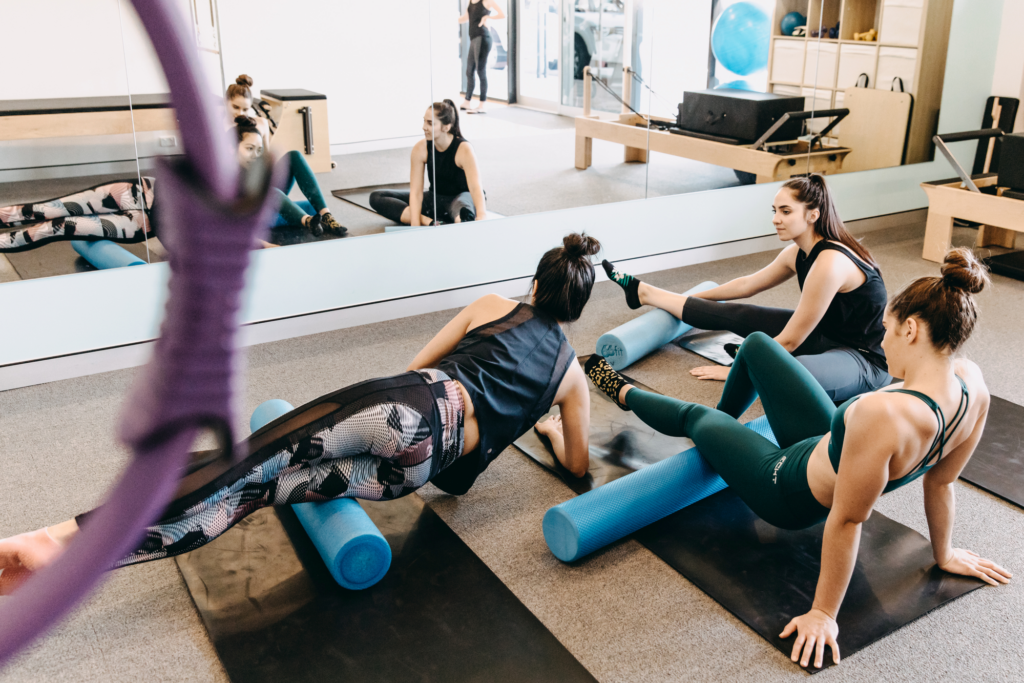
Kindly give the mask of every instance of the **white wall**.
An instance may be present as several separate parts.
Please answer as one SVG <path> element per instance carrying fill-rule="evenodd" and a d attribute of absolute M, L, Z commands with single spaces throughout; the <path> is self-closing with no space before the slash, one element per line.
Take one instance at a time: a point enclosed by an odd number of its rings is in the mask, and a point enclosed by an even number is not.
<path fill-rule="evenodd" d="M 1016 97 L 1024 102 L 1024 42 L 1021 38 L 1021 30 L 1024 25 L 1024 0 L 1006 0 L 1004 4 L 1003 16 L 996 57 L 996 67 L 992 82 L 992 94 L 996 96 Z M 1024 131 L 1024 106 L 1020 106 L 1013 131 Z"/>
<path fill-rule="evenodd" d="M 254 78 L 256 89 L 301 88 L 323 93 L 328 97 L 330 141 L 332 145 L 419 135 L 423 113 L 431 101 L 457 97 L 460 84 L 458 16 L 456 0 L 391 0 L 376 2 L 357 0 L 219 0 L 224 71 L 228 84 L 242 72 Z"/>
<path fill-rule="evenodd" d="M 648 0 L 644 4 L 644 30 L 651 33 L 649 45 L 650 53 L 641 57 L 645 62 L 645 78 L 656 95 L 650 99 L 651 112 L 656 116 L 676 117 L 678 103 L 682 102 L 684 91 L 703 90 L 707 88 L 712 0 L 659 0 L 655 2 Z M 646 91 L 642 103 L 647 106 Z"/>

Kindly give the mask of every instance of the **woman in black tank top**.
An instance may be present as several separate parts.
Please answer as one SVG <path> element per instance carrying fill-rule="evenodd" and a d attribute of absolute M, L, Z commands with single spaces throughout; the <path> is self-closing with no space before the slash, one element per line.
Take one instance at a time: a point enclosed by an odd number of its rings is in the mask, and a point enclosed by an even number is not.
<path fill-rule="evenodd" d="M 556 404 L 561 415 L 536 426 L 550 439 L 558 459 L 569 471 L 583 477 L 589 469 L 589 391 L 585 375 L 560 326 L 580 318 L 596 278 L 590 258 L 601 247 L 596 239 L 573 233 L 543 256 L 536 271 L 531 303 L 522 303 L 487 294 L 460 312 L 417 355 L 404 374 L 364 381 L 331 393 L 297 408 L 259 429 L 233 451 L 246 456 L 236 463 L 217 452 L 197 453 L 163 516 L 150 527 L 143 543 L 116 564 L 122 566 L 179 555 L 205 545 L 245 517 L 263 507 L 350 497 L 383 501 L 407 495 L 429 481 L 451 493 L 464 493 L 494 459 Z M 0 540 L 0 568 L 17 567 L 17 572 L 0 572 L 0 595 L 13 590 L 34 570 L 53 562 L 90 512 L 48 528 Z"/>
<path fill-rule="evenodd" d="M 465 63 L 466 86 L 465 99 L 459 107 L 471 114 L 486 113 L 485 108 L 488 84 L 486 71 L 488 58 L 493 42 L 489 22 L 506 18 L 500 6 L 495 0 L 468 0 L 467 10 L 459 17 L 459 24 L 468 24 L 469 48 Z M 472 100 L 475 87 L 475 79 L 478 74 L 480 81 L 479 105 L 472 109 Z"/>
<path fill-rule="evenodd" d="M 397 223 L 415 226 L 476 221 L 487 219 L 486 202 L 477 160 L 472 147 L 461 135 L 458 112 L 453 102 L 447 99 L 431 106 L 425 113 L 423 127 L 425 138 L 414 146 L 411 157 L 410 191 L 376 191 L 370 194 L 370 205 L 375 211 Z M 424 193 L 424 169 L 427 174 L 430 188 Z"/>
<path fill-rule="evenodd" d="M 695 295 L 685 296 L 661 290 L 617 270 L 606 261 L 606 273 L 626 290 L 627 302 L 633 309 L 650 304 L 671 313 L 686 323 L 700 329 L 729 331 L 744 338 L 757 330 L 774 338 L 805 366 L 835 402 L 840 403 L 856 395 L 881 388 L 892 382 L 880 343 L 884 333 L 882 323 L 887 297 L 881 274 L 870 253 L 853 238 L 840 220 L 824 178 L 816 174 L 806 178 L 795 178 L 784 184 L 777 194 L 773 206 L 775 227 L 780 240 L 795 242 L 783 250 L 770 265 L 757 272 Z M 721 302 L 748 297 L 776 286 L 796 275 L 802 292 L 796 311 L 750 304 Z M 729 367 L 698 367 L 691 372 L 700 379 L 726 380 Z"/>

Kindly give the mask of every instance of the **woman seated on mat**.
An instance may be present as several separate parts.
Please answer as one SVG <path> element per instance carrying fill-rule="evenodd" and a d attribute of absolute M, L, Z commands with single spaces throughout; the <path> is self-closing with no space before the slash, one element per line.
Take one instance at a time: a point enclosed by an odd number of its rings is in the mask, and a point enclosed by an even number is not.
<path fill-rule="evenodd" d="M 321 236 L 325 229 L 341 236 L 347 235 L 347 229 L 337 222 L 327 208 L 325 199 L 313 173 L 303 155 L 296 151 L 290 151 L 275 163 L 289 163 L 289 171 L 283 191 L 277 191 L 280 196 L 280 203 L 276 226 L 287 225 L 307 227 L 314 236 Z M 256 124 L 257 120 L 247 116 L 240 116 L 235 119 L 235 129 L 238 142 L 238 159 L 241 166 L 246 167 L 265 152 L 264 138 Z M 303 207 L 288 196 L 295 183 L 307 199 L 312 213 L 308 213 Z"/>
<path fill-rule="evenodd" d="M 465 494 L 482 471 L 555 404 L 562 417 L 547 420 L 538 427 L 551 438 L 559 461 L 578 477 L 588 473 L 589 393 L 586 378 L 560 326 L 578 319 L 591 293 L 596 274 L 590 258 L 601 247 L 596 239 L 573 233 L 543 255 L 536 270 L 531 304 L 520 303 L 492 294 L 479 299 L 460 312 L 417 354 L 403 375 L 365 381 L 333 392 L 293 411 L 254 433 L 238 450 L 247 456 L 234 465 L 221 459 L 191 467 L 162 518 L 152 525 L 142 546 L 119 562 L 120 566 L 177 555 L 203 545 L 251 513 L 265 506 L 353 497 L 371 500 L 393 499 L 411 493 L 429 481 L 451 494 Z M 78 529 L 78 521 L 72 520 L 0 541 L 0 594 L 12 591 L 28 574 L 52 561 Z"/>
<path fill-rule="evenodd" d="M 716 409 L 633 388 L 598 355 L 587 363 L 587 374 L 600 389 L 657 431 L 673 436 L 690 437 L 706 460 L 750 508 L 766 522 L 785 529 L 804 529 L 825 520 L 820 579 L 810 612 L 789 622 L 780 637 L 797 633 L 791 659 L 821 667 L 825 645 L 831 646 L 835 662 L 839 662 L 837 617 L 856 562 L 861 527 L 880 496 L 922 477 L 925 509 L 935 560 L 944 571 L 977 577 L 990 584 L 1008 583 L 1010 572 L 968 550 L 951 547 L 956 480 L 976 448 L 985 425 L 990 397 L 978 365 L 954 356 L 973 330 L 978 315 L 973 295 L 988 283 L 987 272 L 968 249 L 948 252 L 940 277 L 920 277 L 892 299 L 885 312 L 883 345 L 891 374 L 904 382 L 847 401 L 837 409 L 810 372 L 781 345 L 762 332 L 751 333 L 740 347 Z M 778 446 L 737 421 L 759 395 Z"/>
<path fill-rule="evenodd" d="M 0 229 L 16 228 L 0 233 L 0 252 L 17 252 L 31 250 L 55 241 L 78 240 L 108 240 L 120 243 L 137 243 L 154 234 L 155 227 L 152 220 L 155 197 L 153 177 L 136 177 L 132 179 L 107 183 L 83 190 L 71 195 L 39 202 L 0 208 Z"/>
<path fill-rule="evenodd" d="M 743 337 L 757 331 L 766 333 L 788 351 L 817 379 L 833 401 L 841 402 L 853 396 L 882 387 L 891 382 L 880 343 L 883 336 L 882 318 L 887 296 L 879 268 L 866 248 L 859 244 L 843 226 L 824 178 L 816 174 L 806 178 L 795 178 L 785 183 L 775 197 L 773 222 L 780 240 L 795 242 L 781 251 L 771 264 L 757 272 L 703 292 L 687 296 L 661 290 L 615 269 L 611 263 L 603 262 L 608 277 L 625 288 L 627 304 L 634 309 L 648 304 L 665 310 L 693 327 L 708 330 L 727 330 Z M 749 297 L 777 286 L 796 275 L 802 292 L 796 311 L 747 304 L 718 302 Z M 727 366 L 696 367 L 691 373 L 701 379 L 724 380 L 730 372 Z"/>
<path fill-rule="evenodd" d="M 458 109 L 450 99 L 435 103 L 426 112 L 423 123 L 424 140 L 417 142 L 411 154 L 411 191 L 374 191 L 368 200 L 372 209 L 397 223 L 415 226 L 481 220 L 486 219 L 486 204 L 478 164 L 472 147 L 460 134 Z M 430 182 L 430 189 L 424 194 L 424 166 Z"/>
<path fill-rule="evenodd" d="M 276 123 L 270 118 L 267 110 L 262 110 L 265 115 L 261 117 L 255 106 L 255 99 L 252 92 L 253 79 L 247 75 L 243 74 L 237 77 L 235 83 L 228 85 L 225 96 L 225 102 L 228 118 L 228 127 L 233 125 L 238 116 L 247 116 L 253 118 L 257 128 L 263 140 L 263 149 L 269 149 L 273 130 L 276 130 Z"/>

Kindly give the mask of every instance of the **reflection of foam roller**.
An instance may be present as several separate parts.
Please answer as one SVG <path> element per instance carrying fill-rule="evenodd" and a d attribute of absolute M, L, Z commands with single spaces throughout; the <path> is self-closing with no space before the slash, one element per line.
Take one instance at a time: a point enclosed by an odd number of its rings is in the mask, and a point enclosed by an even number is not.
<path fill-rule="evenodd" d="M 145 265 L 145 261 L 116 244 L 107 240 L 90 241 L 72 240 L 73 249 L 95 267 L 99 269 L 107 269 L 140 265 Z"/>
<path fill-rule="evenodd" d="M 357 590 L 371 587 L 382 579 L 389 569 L 392 557 L 390 546 L 357 501 L 351 498 L 341 498 L 326 502 L 305 503 L 293 505 L 294 511 L 337 583 L 346 589 Z M 291 405 L 281 399 L 273 399 L 258 406 L 250 421 L 250 428 L 255 431 L 293 409 Z"/>
<path fill-rule="evenodd" d="M 547 544 L 556 557 L 565 562 L 575 561 L 644 527 L 724 489 L 727 485 L 702 457 L 695 447 L 682 453 L 642 469 L 549 509 L 543 519 L 543 531 Z M 775 442 L 766 418 L 762 417 L 747 424 L 748 428 Z"/>
<path fill-rule="evenodd" d="M 666 311 L 656 310 L 638 317 L 604 334 L 598 339 L 596 349 L 598 354 L 606 358 L 614 369 L 621 370 L 689 331 L 693 328 Z M 689 295 L 715 288 L 717 283 L 707 281 L 683 293 Z"/>

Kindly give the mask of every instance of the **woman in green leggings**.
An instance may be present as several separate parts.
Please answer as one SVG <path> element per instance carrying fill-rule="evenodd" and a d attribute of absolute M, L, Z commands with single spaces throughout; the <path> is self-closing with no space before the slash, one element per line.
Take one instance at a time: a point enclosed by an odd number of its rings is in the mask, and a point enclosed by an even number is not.
<path fill-rule="evenodd" d="M 953 355 L 969 336 L 978 317 L 973 296 L 987 284 L 987 272 L 969 250 L 953 250 L 946 257 L 941 277 L 920 277 L 890 302 L 884 315 L 884 346 L 890 374 L 905 381 L 849 400 L 838 409 L 807 369 L 779 344 L 761 331 L 750 334 L 740 348 L 716 409 L 633 388 L 598 355 L 588 362 L 587 373 L 599 388 L 661 433 L 691 438 L 709 463 L 756 514 L 771 524 L 788 529 L 805 528 L 825 520 L 821 573 L 811 610 L 788 623 L 781 637 L 798 633 L 791 658 L 806 667 L 812 657 L 820 668 L 826 644 L 832 648 L 834 660 L 839 663 L 836 617 L 855 566 L 861 527 L 881 495 L 922 477 L 925 505 L 935 560 L 943 571 L 977 577 L 991 584 L 1006 583 L 1012 574 L 994 563 L 951 545 L 955 482 L 981 438 L 989 405 L 989 393 L 977 365 Z M 736 421 L 759 395 L 778 446 Z"/>

